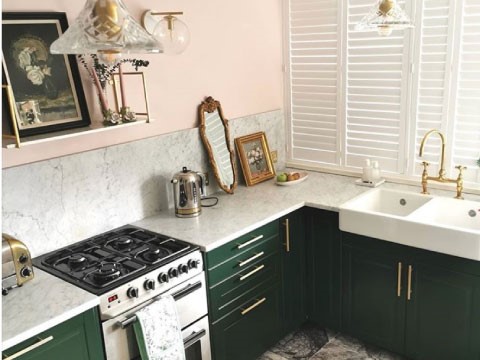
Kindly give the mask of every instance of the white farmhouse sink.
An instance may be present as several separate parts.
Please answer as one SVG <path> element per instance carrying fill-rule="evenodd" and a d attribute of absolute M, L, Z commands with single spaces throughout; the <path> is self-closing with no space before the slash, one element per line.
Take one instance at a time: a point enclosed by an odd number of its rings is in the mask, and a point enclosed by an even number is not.
<path fill-rule="evenodd" d="M 480 261 L 480 202 L 441 197 L 433 197 L 417 193 L 383 189 L 373 189 L 356 197 L 340 206 L 340 229 L 349 232 L 415 247 L 448 254 Z"/>

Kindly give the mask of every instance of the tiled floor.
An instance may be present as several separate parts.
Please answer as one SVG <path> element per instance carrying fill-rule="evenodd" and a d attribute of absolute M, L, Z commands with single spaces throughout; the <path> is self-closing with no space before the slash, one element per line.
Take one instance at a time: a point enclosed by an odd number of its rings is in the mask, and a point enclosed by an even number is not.
<path fill-rule="evenodd" d="M 372 346 L 367 345 L 353 338 L 340 334 L 329 331 L 307 323 L 300 329 L 288 335 L 274 346 L 257 360 L 284 360 L 288 359 L 321 360 L 405 360 L 401 356 L 389 353 L 385 351 Z"/>

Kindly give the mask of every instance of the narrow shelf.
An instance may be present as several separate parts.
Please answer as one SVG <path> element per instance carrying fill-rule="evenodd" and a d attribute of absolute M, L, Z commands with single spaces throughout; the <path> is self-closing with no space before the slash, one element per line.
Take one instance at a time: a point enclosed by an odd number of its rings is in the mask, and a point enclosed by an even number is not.
<path fill-rule="evenodd" d="M 87 127 L 72 129 L 45 134 L 37 135 L 21 138 L 20 139 L 20 147 L 42 143 L 52 141 L 69 138 L 80 136 L 93 133 L 97 133 L 105 131 L 110 131 L 126 127 L 134 126 L 151 122 L 153 120 L 142 119 L 134 122 L 121 124 L 110 126 L 104 126 L 101 124 L 93 124 Z M 14 149 L 18 148 L 14 139 L 6 138 L 2 138 L 2 147 L 8 149 Z"/>

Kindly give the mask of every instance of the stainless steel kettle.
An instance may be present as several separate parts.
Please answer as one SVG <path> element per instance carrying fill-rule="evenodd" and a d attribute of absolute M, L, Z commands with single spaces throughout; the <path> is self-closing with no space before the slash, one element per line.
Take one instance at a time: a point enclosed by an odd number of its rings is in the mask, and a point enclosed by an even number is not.
<path fill-rule="evenodd" d="M 201 214 L 201 200 L 206 194 L 206 179 L 204 173 L 189 170 L 185 167 L 183 167 L 182 171 L 175 174 L 171 181 L 173 185 L 175 206 L 175 213 L 177 217 L 194 217 Z"/>

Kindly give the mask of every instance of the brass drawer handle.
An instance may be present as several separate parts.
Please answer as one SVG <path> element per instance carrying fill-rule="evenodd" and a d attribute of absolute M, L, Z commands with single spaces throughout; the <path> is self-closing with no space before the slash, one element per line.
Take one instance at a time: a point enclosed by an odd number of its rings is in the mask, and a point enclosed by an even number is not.
<path fill-rule="evenodd" d="M 241 261 L 239 262 L 239 266 L 242 267 L 247 264 L 256 259 L 264 255 L 264 253 L 262 250 L 261 252 L 256 254 L 249 258 L 243 261 Z"/>
<path fill-rule="evenodd" d="M 408 272 L 407 287 L 407 300 L 411 300 L 412 288 L 412 276 L 413 268 L 410 264 L 408 267 Z"/>
<path fill-rule="evenodd" d="M 4 360 L 12 360 L 17 358 L 41 346 L 53 340 L 53 336 L 49 336 L 48 338 L 42 339 L 39 338 L 39 341 L 21 350 L 10 356 L 5 357 Z"/>
<path fill-rule="evenodd" d="M 285 219 L 284 223 L 283 223 L 285 227 L 285 232 L 286 242 L 285 244 L 287 254 L 289 251 L 290 253 L 290 232 L 289 219 Z"/>
<path fill-rule="evenodd" d="M 262 265 L 255 267 L 255 269 L 246 274 L 241 276 L 239 279 L 241 281 L 242 281 L 259 271 L 263 269 L 266 266 L 262 264 Z"/>
<path fill-rule="evenodd" d="M 266 297 L 263 298 L 257 301 L 252 305 L 247 308 L 242 310 L 241 313 L 241 315 L 245 315 L 260 305 L 264 302 L 266 301 Z"/>
<path fill-rule="evenodd" d="M 398 262 L 398 267 L 397 272 L 398 270 L 397 277 L 397 297 L 401 297 L 401 291 L 402 273 L 402 263 L 400 262 Z"/>
<path fill-rule="evenodd" d="M 237 249 L 240 249 L 253 243 L 259 240 L 263 239 L 264 235 L 260 235 L 258 236 L 257 236 L 252 239 L 241 244 L 238 244 Z"/>

